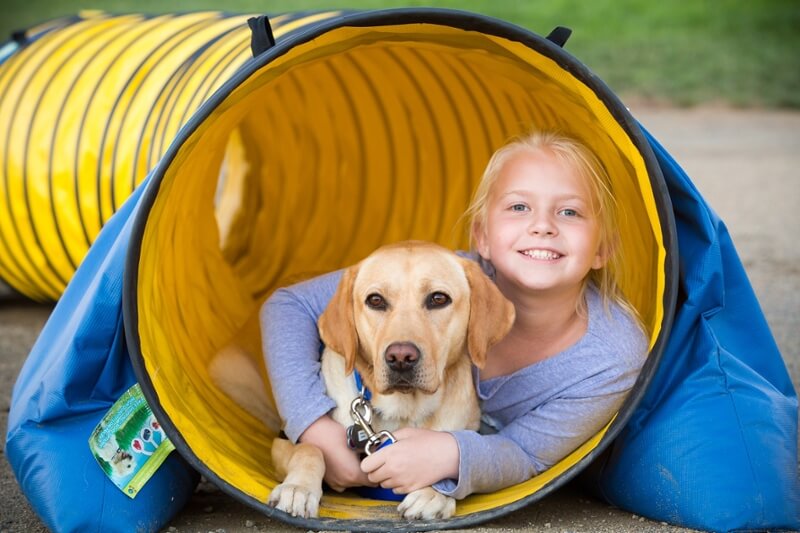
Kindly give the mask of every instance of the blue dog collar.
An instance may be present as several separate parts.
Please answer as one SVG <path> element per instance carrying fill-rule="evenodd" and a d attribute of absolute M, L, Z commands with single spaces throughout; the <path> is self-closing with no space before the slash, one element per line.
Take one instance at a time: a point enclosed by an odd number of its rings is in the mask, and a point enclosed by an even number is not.
<path fill-rule="evenodd" d="M 354 375 L 356 386 L 356 388 L 361 396 L 368 401 L 371 399 L 371 391 L 364 385 L 359 372 L 356 370 L 354 370 Z"/>

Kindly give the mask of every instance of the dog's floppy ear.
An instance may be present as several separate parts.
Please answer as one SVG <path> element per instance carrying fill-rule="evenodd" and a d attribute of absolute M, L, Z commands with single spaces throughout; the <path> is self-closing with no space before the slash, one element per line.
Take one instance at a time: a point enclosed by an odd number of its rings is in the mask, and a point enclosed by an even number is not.
<path fill-rule="evenodd" d="M 515 310 L 513 304 L 505 298 L 495 284 L 481 269 L 477 263 L 466 259 L 461 259 L 471 291 L 470 298 L 470 308 L 468 328 L 468 348 L 470 356 L 475 365 L 480 368 L 484 367 L 489 347 L 501 340 L 511 330 L 515 317 Z"/>
<path fill-rule="evenodd" d="M 356 355 L 358 348 L 358 339 L 355 327 L 353 288 L 358 269 L 356 265 L 345 270 L 336 291 L 331 300 L 319 319 L 318 326 L 321 338 L 326 347 L 340 354 L 345 358 L 347 375 L 351 373 L 354 368 Z"/>

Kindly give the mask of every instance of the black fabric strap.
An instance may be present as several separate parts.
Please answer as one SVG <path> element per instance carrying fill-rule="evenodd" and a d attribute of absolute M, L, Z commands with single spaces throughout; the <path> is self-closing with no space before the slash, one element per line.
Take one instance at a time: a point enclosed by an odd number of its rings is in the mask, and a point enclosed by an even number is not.
<path fill-rule="evenodd" d="M 546 38 L 560 47 L 563 48 L 565 44 L 573 31 L 569 28 L 560 26 L 555 27 Z"/>
<path fill-rule="evenodd" d="M 248 24 L 251 30 L 251 50 L 254 58 L 270 48 L 275 45 L 275 41 L 269 20 L 265 14 L 260 16 L 248 19 Z"/>
<path fill-rule="evenodd" d="M 27 30 L 16 30 L 11 33 L 11 39 L 18 44 L 21 45 L 25 44 L 27 41 Z"/>

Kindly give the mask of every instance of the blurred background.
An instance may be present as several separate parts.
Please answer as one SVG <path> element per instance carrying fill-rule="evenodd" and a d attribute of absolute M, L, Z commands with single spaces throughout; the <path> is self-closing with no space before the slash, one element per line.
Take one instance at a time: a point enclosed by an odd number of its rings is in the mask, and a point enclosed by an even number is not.
<path fill-rule="evenodd" d="M 399 7 L 427 6 L 467 10 L 499 18 L 546 36 L 556 25 L 568 26 L 574 31 L 565 48 L 598 75 L 624 101 L 660 105 L 724 104 L 739 107 L 800 108 L 800 0 L 594 0 L 590 2 L 579 0 L 213 0 L 3 0 L 0 21 L 0 42 L 14 32 L 53 18 L 75 14 L 83 9 L 97 9 L 112 13 L 156 13 L 204 10 L 223 10 L 235 13 L 272 14 L 310 10 L 350 9 L 363 10 Z"/>

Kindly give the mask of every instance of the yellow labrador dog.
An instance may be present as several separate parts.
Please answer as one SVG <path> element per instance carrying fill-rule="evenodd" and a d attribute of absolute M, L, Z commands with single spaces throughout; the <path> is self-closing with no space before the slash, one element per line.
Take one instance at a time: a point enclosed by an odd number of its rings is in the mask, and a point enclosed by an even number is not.
<path fill-rule="evenodd" d="M 358 394 L 353 374 L 356 369 L 372 395 L 371 402 L 374 413 L 371 424 L 377 432 L 405 427 L 417 427 L 438 430 L 478 429 L 480 413 L 470 365 L 483 366 L 488 348 L 506 335 L 514 320 L 514 307 L 475 263 L 437 245 L 418 241 L 408 241 L 382 247 L 344 273 L 336 292 L 317 324 L 325 349 L 322 356 L 321 371 L 328 395 L 338 404 L 330 416 L 346 427 L 352 425 L 351 404 Z M 317 516 L 325 467 L 321 450 L 309 444 L 291 444 L 288 440 L 277 439 L 273 444 L 273 460 L 277 469 L 286 473 L 284 480 L 270 493 L 269 504 L 296 516 Z M 455 512 L 455 501 L 428 487 L 409 493 L 397 509 L 407 519 L 449 518 Z M 242 377 L 229 351 L 222 351 L 212 366 L 212 376 L 222 389 L 246 408 L 254 396 L 241 392 L 252 388 L 231 387 L 221 374 L 230 372 Z"/>

